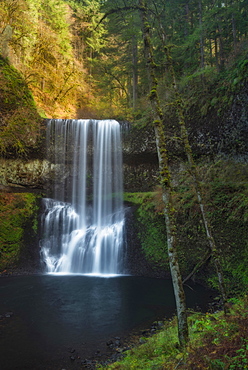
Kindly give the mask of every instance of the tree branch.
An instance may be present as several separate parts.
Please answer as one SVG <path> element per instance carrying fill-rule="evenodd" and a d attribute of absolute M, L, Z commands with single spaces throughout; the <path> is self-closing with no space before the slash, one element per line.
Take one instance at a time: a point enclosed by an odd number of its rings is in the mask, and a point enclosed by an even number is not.
<path fill-rule="evenodd" d="M 185 284 L 205 263 L 210 257 L 211 255 L 212 254 L 210 250 L 207 250 L 203 257 L 195 266 L 189 275 L 183 280 L 183 284 Z"/>
<path fill-rule="evenodd" d="M 140 6 L 136 5 L 137 6 L 127 6 L 119 8 L 111 9 L 107 12 L 105 13 L 96 26 L 95 29 L 95 31 L 98 27 L 103 21 L 105 19 L 110 15 L 123 11 L 131 10 L 135 10 L 144 11 L 144 8 Z"/>

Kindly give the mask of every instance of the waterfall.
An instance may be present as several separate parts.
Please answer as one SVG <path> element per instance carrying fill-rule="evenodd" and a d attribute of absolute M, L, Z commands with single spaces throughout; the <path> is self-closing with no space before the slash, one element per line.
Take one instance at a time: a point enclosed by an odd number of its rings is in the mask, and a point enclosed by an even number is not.
<path fill-rule="evenodd" d="M 51 175 L 52 183 L 49 187 L 49 196 L 43 200 L 44 209 L 41 222 L 43 236 L 41 242 L 41 254 L 46 266 L 46 271 L 50 273 L 113 274 L 122 273 L 124 216 L 122 194 L 122 153 L 120 131 L 120 124 L 114 120 L 57 120 L 53 119 L 48 121 L 47 128 L 47 156 L 51 166 Z"/>

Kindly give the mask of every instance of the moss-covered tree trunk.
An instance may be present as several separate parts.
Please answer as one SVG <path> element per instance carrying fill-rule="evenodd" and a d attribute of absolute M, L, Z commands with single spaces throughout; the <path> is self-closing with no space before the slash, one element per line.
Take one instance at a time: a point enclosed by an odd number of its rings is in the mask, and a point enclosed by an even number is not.
<path fill-rule="evenodd" d="M 209 252 L 204 256 L 202 261 L 205 261 L 207 257 L 211 254 L 213 259 L 216 271 L 218 278 L 219 287 L 223 302 L 223 308 L 226 313 L 226 292 L 220 257 L 219 252 L 217 247 L 211 230 L 210 223 L 207 213 L 203 198 L 200 180 L 196 165 L 193 156 L 191 146 L 189 142 L 188 131 L 186 126 L 184 113 L 183 102 L 177 88 L 174 69 L 170 52 L 168 47 L 164 46 L 165 52 L 167 58 L 169 70 L 172 78 L 176 96 L 175 103 L 175 109 L 177 113 L 178 118 L 181 131 L 181 135 L 184 146 L 185 151 L 189 165 L 190 173 L 193 179 L 196 194 L 202 217 L 203 223 L 205 230 L 209 248 Z M 191 274 L 188 276 L 192 276 Z"/>
<path fill-rule="evenodd" d="M 145 54 L 147 65 L 148 74 L 150 79 L 151 86 L 150 94 L 149 96 L 153 112 L 154 118 L 153 124 L 155 133 L 159 165 L 161 183 L 162 187 L 162 194 L 164 205 L 164 212 L 167 235 L 167 240 L 169 261 L 177 309 L 179 342 L 181 346 L 185 346 L 188 340 L 188 331 L 186 305 L 185 295 L 182 282 L 177 255 L 176 229 L 175 210 L 173 206 L 172 195 L 172 188 L 165 137 L 163 125 L 163 116 L 157 92 L 157 81 L 155 75 L 155 65 L 150 37 L 150 29 L 147 14 L 147 5 L 144 0 L 139 0 L 140 14 L 142 23 Z"/>

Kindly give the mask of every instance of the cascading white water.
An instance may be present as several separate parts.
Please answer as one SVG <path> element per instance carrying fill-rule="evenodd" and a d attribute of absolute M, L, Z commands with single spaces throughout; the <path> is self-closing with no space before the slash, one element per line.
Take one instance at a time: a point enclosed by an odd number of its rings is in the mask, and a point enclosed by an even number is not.
<path fill-rule="evenodd" d="M 48 121 L 47 128 L 47 138 L 48 158 L 51 164 L 51 172 L 54 176 L 52 195 L 44 200 L 44 211 L 42 218 L 43 239 L 41 241 L 41 253 L 48 273 L 114 274 L 123 273 L 122 266 L 122 259 L 124 218 L 122 194 L 122 156 L 120 132 L 120 124 L 114 120 L 53 120 Z"/>

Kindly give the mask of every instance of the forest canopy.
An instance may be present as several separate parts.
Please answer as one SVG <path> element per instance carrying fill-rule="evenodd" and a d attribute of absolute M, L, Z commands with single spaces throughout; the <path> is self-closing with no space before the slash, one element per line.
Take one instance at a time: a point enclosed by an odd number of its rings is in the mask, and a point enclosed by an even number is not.
<path fill-rule="evenodd" d="M 8 43 L 8 56 L 10 61 L 22 74 L 33 94 L 38 107 L 48 116 L 58 117 L 93 116 L 139 117 L 146 107 L 146 98 L 148 91 L 148 78 L 146 73 L 143 49 L 142 30 L 137 2 L 133 0 L 100 1 L 62 0 L 2 0 L 0 6 L 0 24 L 1 44 L 3 49 L 3 40 L 6 27 L 11 27 L 12 35 Z M 245 0 L 230 0 L 226 1 L 214 0 L 170 0 L 166 1 L 148 1 L 150 27 L 160 93 L 165 105 L 170 100 L 171 94 L 170 90 L 171 82 L 168 73 L 168 65 L 164 49 L 165 45 L 170 47 L 178 84 L 190 106 L 196 101 L 200 92 L 205 98 L 201 108 L 203 114 L 212 106 L 217 104 L 219 97 L 212 96 L 210 101 L 211 87 L 222 81 L 222 89 L 235 89 L 247 77 L 247 5 Z M 236 73 L 228 74 L 229 69 L 236 67 Z"/>

